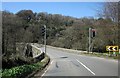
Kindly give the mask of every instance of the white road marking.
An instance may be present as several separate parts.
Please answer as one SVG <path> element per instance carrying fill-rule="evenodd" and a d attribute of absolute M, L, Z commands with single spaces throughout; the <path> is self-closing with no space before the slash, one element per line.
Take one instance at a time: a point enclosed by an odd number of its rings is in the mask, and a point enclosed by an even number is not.
<path fill-rule="evenodd" d="M 44 71 L 44 73 L 40 76 L 43 77 L 44 76 L 50 67 L 50 66 Z M 50 64 L 51 66 L 53 62 L 53 61 L 52 60 Z"/>
<path fill-rule="evenodd" d="M 89 69 L 91 68 L 89 68 L 81 62 L 80 61 L 76 59 L 78 63 L 79 63 L 84 67 L 90 72 L 94 75 L 96 74 L 91 70 Z"/>
<path fill-rule="evenodd" d="M 53 62 L 52 60 L 50 64 L 54 63 Z"/>

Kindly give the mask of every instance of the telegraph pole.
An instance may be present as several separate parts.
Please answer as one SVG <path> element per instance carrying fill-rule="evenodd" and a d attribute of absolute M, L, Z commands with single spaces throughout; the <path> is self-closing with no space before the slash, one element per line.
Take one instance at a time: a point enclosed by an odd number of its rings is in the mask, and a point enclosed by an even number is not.
<path fill-rule="evenodd" d="M 44 35 L 44 44 L 45 48 L 44 46 L 45 53 L 46 55 L 46 25 L 44 25 L 45 30 Z"/>

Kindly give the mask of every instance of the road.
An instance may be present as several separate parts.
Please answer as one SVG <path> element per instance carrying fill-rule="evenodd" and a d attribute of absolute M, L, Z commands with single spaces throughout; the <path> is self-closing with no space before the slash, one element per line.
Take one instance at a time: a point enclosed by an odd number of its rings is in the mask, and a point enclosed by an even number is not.
<path fill-rule="evenodd" d="M 90 56 L 80 55 L 75 54 L 71 53 L 65 52 L 61 50 L 51 48 L 47 48 L 47 55 L 50 56 L 51 60 L 50 64 L 47 69 L 42 75 L 43 76 L 118 76 L 118 61 L 114 60 L 107 59 L 103 58 Z M 44 49 L 43 47 L 42 49 Z M 38 74 L 37 75 L 38 77 Z"/>

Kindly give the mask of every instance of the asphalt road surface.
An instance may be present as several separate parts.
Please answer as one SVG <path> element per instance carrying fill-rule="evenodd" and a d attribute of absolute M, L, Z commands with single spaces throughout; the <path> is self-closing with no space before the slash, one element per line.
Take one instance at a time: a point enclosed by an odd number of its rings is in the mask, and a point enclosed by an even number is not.
<path fill-rule="evenodd" d="M 50 64 L 47 69 L 42 75 L 43 76 L 118 76 L 118 61 L 114 60 L 107 59 L 103 58 L 90 56 L 80 55 L 75 54 L 71 53 L 65 52 L 64 51 L 51 48 L 47 48 L 47 55 L 50 56 L 51 60 Z M 43 48 L 42 48 L 43 50 L 45 49 Z"/>

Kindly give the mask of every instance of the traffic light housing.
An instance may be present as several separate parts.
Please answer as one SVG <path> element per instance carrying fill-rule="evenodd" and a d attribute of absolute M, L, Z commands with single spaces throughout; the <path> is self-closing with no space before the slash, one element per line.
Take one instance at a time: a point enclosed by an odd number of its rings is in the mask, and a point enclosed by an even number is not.
<path fill-rule="evenodd" d="M 46 35 L 45 34 L 45 28 L 43 27 L 42 26 L 41 31 L 42 36 Z"/>
<path fill-rule="evenodd" d="M 96 30 L 94 29 L 92 29 L 92 37 L 95 37 L 96 35 Z"/>

